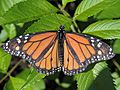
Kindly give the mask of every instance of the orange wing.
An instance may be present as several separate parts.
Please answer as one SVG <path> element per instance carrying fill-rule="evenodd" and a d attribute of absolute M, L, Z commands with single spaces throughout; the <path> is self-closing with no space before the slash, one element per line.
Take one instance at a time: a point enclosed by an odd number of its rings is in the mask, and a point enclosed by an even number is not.
<path fill-rule="evenodd" d="M 11 55 L 19 56 L 27 60 L 36 68 L 37 68 L 38 71 L 42 73 L 46 73 L 48 75 L 54 73 L 56 71 L 60 71 L 60 62 L 58 58 L 58 47 L 57 32 L 42 32 L 44 33 L 28 34 L 27 34 L 11 40 L 6 43 L 4 47 L 5 47 L 4 49 L 9 53 L 13 54 Z"/>
<path fill-rule="evenodd" d="M 61 71 L 60 60 L 59 62 L 58 51 L 58 40 L 55 41 L 55 42 L 43 57 L 43 58 L 34 64 L 34 65 L 38 70 L 40 73 L 44 73 L 48 75 L 51 74 L 53 74 L 57 71 Z"/>
<path fill-rule="evenodd" d="M 84 34 L 83 36 L 83 34 L 71 33 L 66 33 L 64 43 L 64 63 L 63 70 L 65 74 L 69 75 L 73 75 L 77 73 L 79 73 L 85 70 L 89 64 L 93 63 L 97 61 L 103 60 L 110 59 L 115 56 L 114 55 L 112 52 L 112 49 L 106 44 L 98 39 L 92 37 Z"/>
<path fill-rule="evenodd" d="M 84 67 L 77 62 L 71 51 L 68 47 L 65 39 L 64 41 L 64 63 L 62 68 L 65 75 L 70 75 L 70 76 L 78 73 L 84 71 L 86 67 L 84 65 Z"/>

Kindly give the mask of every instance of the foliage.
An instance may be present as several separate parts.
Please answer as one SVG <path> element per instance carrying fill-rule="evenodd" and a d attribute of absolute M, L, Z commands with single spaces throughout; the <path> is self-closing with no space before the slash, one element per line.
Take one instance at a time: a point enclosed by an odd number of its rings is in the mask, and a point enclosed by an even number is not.
<path fill-rule="evenodd" d="M 29 70 L 31 69 L 26 69 L 24 70 L 19 74 L 15 77 L 12 77 L 11 75 L 9 82 L 7 83 L 6 84 L 4 88 L 4 90 L 21 90 L 19 89 L 26 90 L 34 90 L 32 89 L 37 90 L 41 90 L 45 89 L 44 81 L 41 79 L 45 77 L 46 76 L 42 74 L 42 75 L 38 73 L 33 69 Z"/>
<path fill-rule="evenodd" d="M 108 40 L 104 40 L 112 46 L 113 44 L 113 49 L 116 54 L 119 54 L 114 58 L 114 62 L 113 64 L 111 60 L 107 62 L 98 62 L 100 63 L 90 65 L 86 71 L 84 72 L 70 77 L 57 73 L 54 75 L 45 77 L 45 76 L 46 75 L 37 73 L 34 69 L 30 68 L 28 70 L 29 65 L 23 62 L 17 66 L 21 67 L 20 68 L 15 70 L 13 64 L 14 63 L 20 62 L 18 58 L 16 62 L 16 58 L 12 58 L 10 54 L 5 53 L 0 47 L 0 78 L 3 79 L 6 75 L 10 77 L 9 80 L 5 78 L 6 82 L 2 81 L 3 82 L 2 87 L 6 90 L 41 90 L 47 89 L 47 87 L 52 85 L 54 86 L 52 82 L 55 82 L 54 83 L 56 87 L 54 89 L 58 90 L 63 89 L 69 89 L 88 90 L 115 90 L 115 89 L 119 90 L 120 86 L 120 79 L 119 75 L 120 67 L 119 65 L 120 61 L 118 60 L 120 52 L 119 46 L 120 46 L 120 11 L 120 0 L 0 0 L 0 24 L 2 28 L 1 30 L 0 37 L 0 45 L 2 45 L 6 40 L 14 38 L 14 37 L 24 33 L 31 33 L 43 31 L 58 30 L 60 25 L 64 25 L 66 30 L 72 31 L 75 32 L 81 32 L 92 35 L 104 39 L 110 39 Z M 115 42 L 111 39 L 118 39 Z M 48 85 L 45 87 L 45 84 Z M 9 72 L 9 68 L 11 72 Z"/>

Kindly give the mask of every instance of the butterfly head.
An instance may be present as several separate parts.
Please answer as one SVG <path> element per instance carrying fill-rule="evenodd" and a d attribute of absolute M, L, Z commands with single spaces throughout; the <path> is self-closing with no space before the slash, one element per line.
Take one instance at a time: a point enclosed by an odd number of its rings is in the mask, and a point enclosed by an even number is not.
<path fill-rule="evenodd" d="M 58 31 L 58 37 L 59 39 L 63 39 L 65 32 L 64 27 L 65 29 L 64 25 L 61 25 L 59 30 Z"/>
<path fill-rule="evenodd" d="M 65 33 L 64 27 L 65 29 L 64 25 L 61 25 L 59 28 L 58 32 L 61 33 Z"/>
<path fill-rule="evenodd" d="M 60 30 L 64 30 L 65 26 L 64 28 L 64 25 L 61 25 L 60 28 Z"/>

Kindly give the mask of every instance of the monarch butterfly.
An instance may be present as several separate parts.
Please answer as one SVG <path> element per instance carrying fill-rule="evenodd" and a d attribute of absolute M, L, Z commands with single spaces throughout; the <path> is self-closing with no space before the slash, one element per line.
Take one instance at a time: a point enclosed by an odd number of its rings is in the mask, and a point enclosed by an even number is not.
<path fill-rule="evenodd" d="M 33 34 L 28 34 L 20 36 L 9 41 L 5 44 L 3 45 L 3 49 L 12 55 L 19 56 L 25 59 L 31 63 L 32 63 L 33 67 L 34 67 L 41 73 L 47 74 L 48 75 L 53 74 L 62 70 L 63 71 L 65 75 L 72 75 L 77 74 L 85 70 L 86 70 L 87 66 L 90 64 L 98 61 L 110 59 L 114 57 L 116 55 L 112 52 L 112 48 L 108 45 L 100 40 L 91 36 L 85 34 L 71 33 L 67 32 L 64 30 L 64 26 L 60 26 L 60 28 L 57 32 L 55 31 L 41 32 Z"/>

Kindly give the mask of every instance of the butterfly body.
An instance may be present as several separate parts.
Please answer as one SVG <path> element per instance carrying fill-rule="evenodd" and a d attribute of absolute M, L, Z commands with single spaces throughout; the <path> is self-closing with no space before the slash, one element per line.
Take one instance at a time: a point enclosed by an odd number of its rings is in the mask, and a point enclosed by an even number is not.
<path fill-rule="evenodd" d="M 112 53 L 112 48 L 108 45 L 100 40 L 91 36 L 85 34 L 71 33 L 65 31 L 63 26 L 61 26 L 59 31 L 58 29 L 57 33 L 56 31 L 44 32 L 32 34 L 28 34 L 20 36 L 9 41 L 3 46 L 3 49 L 7 52 L 13 55 L 21 57 L 25 59 L 33 65 L 40 73 L 44 73 L 48 75 L 49 75 L 62 70 L 66 75 L 70 75 L 70 76 L 81 72 L 85 70 L 89 64 L 99 61 L 103 60 L 107 60 L 113 58 L 114 56 L 113 51 Z"/>

